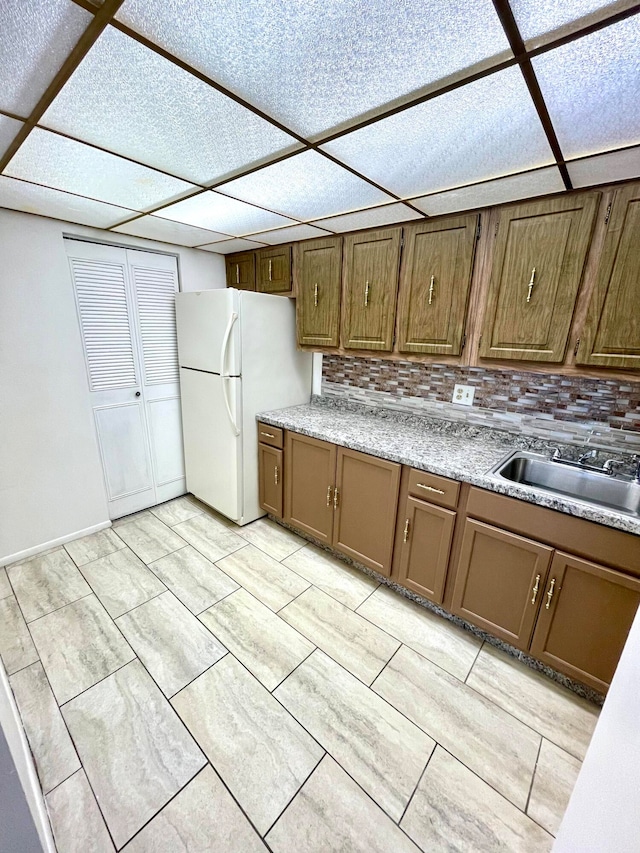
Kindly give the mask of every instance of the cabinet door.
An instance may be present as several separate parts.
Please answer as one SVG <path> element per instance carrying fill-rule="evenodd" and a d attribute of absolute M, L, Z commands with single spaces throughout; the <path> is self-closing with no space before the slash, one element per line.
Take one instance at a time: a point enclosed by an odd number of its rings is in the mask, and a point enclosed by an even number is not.
<path fill-rule="evenodd" d="M 281 518 L 283 510 L 283 451 L 261 443 L 258 445 L 259 465 L 259 505 L 267 512 Z"/>
<path fill-rule="evenodd" d="M 618 662 L 640 600 L 640 580 L 561 552 L 556 552 L 551 566 L 531 647 L 531 653 L 540 660 L 601 692 L 606 692 Z"/>
<path fill-rule="evenodd" d="M 333 488 L 335 480 L 336 454 L 337 450 L 335 445 L 296 433 L 287 432 L 285 446 L 286 461 L 285 482 L 285 521 L 315 537 L 319 541 L 330 544 L 332 540 L 334 511 L 333 506 Z"/>
<path fill-rule="evenodd" d="M 401 465 L 340 447 L 338 450 L 336 484 L 334 504 L 336 508 L 333 541 L 334 547 L 366 566 L 386 576 L 390 576 L 400 477 Z"/>
<path fill-rule="evenodd" d="M 264 249 L 256 251 L 257 263 L 256 277 L 257 285 L 256 289 L 260 292 L 269 293 L 282 293 L 291 291 L 291 245 Z"/>
<path fill-rule="evenodd" d="M 442 602 L 455 521 L 456 513 L 409 497 L 406 502 L 398 578 L 399 583 L 439 604 Z"/>
<path fill-rule="evenodd" d="M 591 298 L 586 321 L 576 359 L 576 363 L 631 369 L 640 369 L 640 183 L 621 188 L 615 193 L 603 249 L 596 277 L 595 289 Z"/>
<path fill-rule="evenodd" d="M 528 650 L 532 631 L 542 596 L 553 549 L 517 535 L 474 520 L 466 520 L 454 591 L 452 609 L 454 613 L 522 650 Z"/>
<path fill-rule="evenodd" d="M 254 291 L 256 288 L 256 260 L 254 252 L 246 252 L 227 255 L 225 259 L 226 267 L 226 276 L 227 286 L 242 290 L 249 290 Z"/>
<path fill-rule="evenodd" d="M 401 228 L 395 228 L 347 236 L 344 241 L 343 341 L 345 348 L 388 351 L 393 349 L 393 335 L 401 237 Z"/>
<path fill-rule="evenodd" d="M 339 329 L 341 282 L 342 240 L 337 237 L 311 241 L 297 244 L 295 251 L 296 297 L 298 339 L 299 345 L 337 347 L 339 343 Z"/>
<path fill-rule="evenodd" d="M 479 353 L 480 357 L 550 362 L 563 362 L 576 298 L 589 245 L 599 197 L 598 192 L 516 206 L 505 210 L 501 214 L 491 273 L 486 313 Z"/>
<path fill-rule="evenodd" d="M 405 227 L 405 240 L 399 290 L 398 348 L 400 352 L 457 355 L 461 353 L 465 319 L 470 285 L 478 221 L 478 216 L 472 215 L 421 223 Z"/>

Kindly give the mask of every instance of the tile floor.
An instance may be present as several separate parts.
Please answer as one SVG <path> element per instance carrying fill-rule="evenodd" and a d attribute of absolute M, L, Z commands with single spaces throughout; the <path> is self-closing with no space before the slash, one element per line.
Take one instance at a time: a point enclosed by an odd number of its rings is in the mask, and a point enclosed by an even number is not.
<path fill-rule="evenodd" d="M 113 523 L 113 528 L 0 570 L 0 650 L 33 752 L 59 853 L 156 852 L 288 853 L 450 851 L 549 851 L 597 719 L 598 708 L 264 518 L 240 529 L 187 496 Z"/>

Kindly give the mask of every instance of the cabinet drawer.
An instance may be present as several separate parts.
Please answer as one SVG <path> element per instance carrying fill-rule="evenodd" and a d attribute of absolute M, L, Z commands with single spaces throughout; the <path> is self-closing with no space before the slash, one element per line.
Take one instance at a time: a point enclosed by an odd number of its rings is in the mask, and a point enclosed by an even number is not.
<path fill-rule="evenodd" d="M 441 506 L 452 508 L 457 506 L 460 484 L 456 481 L 415 469 L 411 469 L 408 487 L 409 495 Z"/>
<path fill-rule="evenodd" d="M 283 446 L 284 431 L 282 429 L 259 422 L 258 425 L 258 438 L 261 443 L 267 444 L 277 448 L 282 448 Z"/>

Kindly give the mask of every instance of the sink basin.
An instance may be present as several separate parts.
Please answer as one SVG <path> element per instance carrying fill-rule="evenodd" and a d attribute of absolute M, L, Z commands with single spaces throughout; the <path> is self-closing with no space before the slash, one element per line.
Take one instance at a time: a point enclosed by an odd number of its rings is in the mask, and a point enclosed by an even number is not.
<path fill-rule="evenodd" d="M 640 518 L 640 484 L 630 479 L 587 470 L 569 467 L 538 454 L 516 451 L 493 468 L 489 473 L 498 478 L 533 487 L 552 493 L 565 495 L 575 499 Z"/>

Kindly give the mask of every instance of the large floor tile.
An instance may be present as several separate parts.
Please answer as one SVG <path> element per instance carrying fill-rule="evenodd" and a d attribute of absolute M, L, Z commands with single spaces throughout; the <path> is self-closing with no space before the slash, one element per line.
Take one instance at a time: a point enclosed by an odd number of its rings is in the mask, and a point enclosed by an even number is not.
<path fill-rule="evenodd" d="M 194 614 L 198 614 L 239 588 L 237 583 L 230 578 L 209 560 L 191 546 L 187 546 L 150 564 L 149 567 L 157 576 Z"/>
<path fill-rule="evenodd" d="M 527 812 L 534 820 L 555 836 L 559 828 L 580 770 L 581 762 L 547 740 L 543 739 L 536 769 Z"/>
<path fill-rule="evenodd" d="M 33 639 L 59 705 L 64 703 L 112 673 L 134 658 L 134 654 L 95 596 L 90 595 L 32 623 L 30 627 Z"/>
<path fill-rule="evenodd" d="M 291 674 L 273 693 L 293 715 L 387 813 L 396 820 L 400 818 L 435 745 L 432 739 L 358 680 L 320 651 L 316 651 Z"/>
<path fill-rule="evenodd" d="M 0 566 L 0 599 L 2 599 L 12 595 L 12 589 L 9 583 L 6 568 Z"/>
<path fill-rule="evenodd" d="M 109 528 L 67 543 L 66 542 L 65 548 L 77 566 L 83 565 L 125 547 L 125 544 L 111 528 Z"/>
<path fill-rule="evenodd" d="M 244 589 L 240 589 L 200 615 L 202 621 L 268 690 L 273 690 L 305 658 L 313 651 L 315 646 Z"/>
<path fill-rule="evenodd" d="M 0 600 L 0 655 L 6 670 L 9 675 L 29 665 L 38 660 L 38 654 L 17 603 L 16 598 L 12 595 Z"/>
<path fill-rule="evenodd" d="M 165 592 L 117 619 L 116 623 L 136 653 L 165 695 L 170 697 L 219 660 L 226 652 L 225 648 L 197 618 L 170 592 Z"/>
<path fill-rule="evenodd" d="M 470 853 L 544 853 L 551 850 L 553 839 L 523 813 L 444 750 L 438 746 L 400 825 L 424 851 L 466 851 Z"/>
<path fill-rule="evenodd" d="M 52 547 L 38 552 L 38 554 L 29 556 L 13 562 L 7 565 L 7 569 L 22 565 L 32 560 L 34 556 L 43 557 L 58 551 L 64 550 L 62 545 L 57 545 Z"/>
<path fill-rule="evenodd" d="M 197 505 L 186 496 L 182 496 L 151 508 L 150 512 L 166 525 L 172 526 L 200 514 L 202 511 Z"/>
<path fill-rule="evenodd" d="M 281 609 L 299 594 L 309 587 L 309 583 L 273 558 L 252 545 L 246 544 L 243 548 L 218 561 L 219 567 L 239 584 L 244 587 L 274 611 Z"/>
<path fill-rule="evenodd" d="M 115 849 L 83 769 L 78 771 L 46 796 L 46 802 L 58 853 L 115 853 Z"/>
<path fill-rule="evenodd" d="M 280 616 L 317 646 L 366 684 L 370 684 L 400 646 L 400 642 L 322 591 L 311 587 L 280 611 Z"/>
<path fill-rule="evenodd" d="M 128 524 L 133 521 L 136 521 L 145 517 L 149 517 L 151 514 L 149 510 L 142 510 L 137 512 L 126 515 L 112 521 L 112 526 L 116 531 L 118 527 Z"/>
<path fill-rule="evenodd" d="M 282 811 L 323 755 L 323 751 L 318 745 L 257 680 L 232 656 L 232 655 L 228 655 L 173 698 L 172 703 L 206 754 L 211 763 L 261 834 L 266 832 Z"/>
<path fill-rule="evenodd" d="M 374 683 L 373 689 L 412 720 L 446 749 L 521 809 L 525 808 L 540 744 L 540 736 L 460 681 L 404 645 Z"/>
<path fill-rule="evenodd" d="M 305 540 L 267 518 L 262 518 L 238 529 L 239 534 L 246 540 L 278 561 L 283 560 L 299 549 L 305 544 Z"/>
<path fill-rule="evenodd" d="M 126 853 L 211 853 L 217 851 L 228 853 L 266 853 L 266 848 L 253 828 L 211 767 L 207 765 L 162 811 L 123 848 Z"/>
<path fill-rule="evenodd" d="M 448 621 L 430 612 L 424 607 L 385 587 L 381 587 L 356 611 L 428 659 L 462 680 L 466 678 L 478 654 L 482 641 Z"/>
<path fill-rule="evenodd" d="M 599 708 L 513 658 L 485 643 L 467 681 L 468 684 L 492 701 L 571 754 L 582 760 L 585 754 L 599 715 Z"/>
<path fill-rule="evenodd" d="M 44 556 L 37 556 L 17 566 L 9 567 L 8 574 L 25 619 L 30 622 L 82 597 L 89 594 L 91 590 L 67 553 L 62 548 Z"/>
<path fill-rule="evenodd" d="M 163 695 L 138 661 L 134 661 L 64 706 L 63 714 L 116 846 L 121 847 L 205 765 L 205 758 Z"/>
<path fill-rule="evenodd" d="M 168 527 L 152 514 L 140 517 L 118 527 L 117 534 L 138 556 L 143 562 L 148 563 L 156 560 L 184 546 L 185 542 L 174 530 Z"/>
<path fill-rule="evenodd" d="M 339 560 L 327 552 L 313 545 L 306 545 L 285 559 L 283 563 L 305 578 L 311 583 L 348 607 L 355 609 L 380 585 L 377 581 L 360 571 Z"/>
<path fill-rule="evenodd" d="M 228 526 L 216 518 L 206 514 L 202 513 L 176 525 L 172 529 L 210 561 L 215 562 L 246 545 L 245 540 L 232 531 Z"/>
<path fill-rule="evenodd" d="M 79 760 L 40 661 L 10 676 L 10 682 L 19 710 L 35 762 L 42 789 L 45 794 L 58 785 L 80 768 Z"/>
<path fill-rule="evenodd" d="M 166 587 L 128 547 L 81 566 L 81 571 L 112 618 L 116 618 L 121 615 L 165 591 Z"/>

